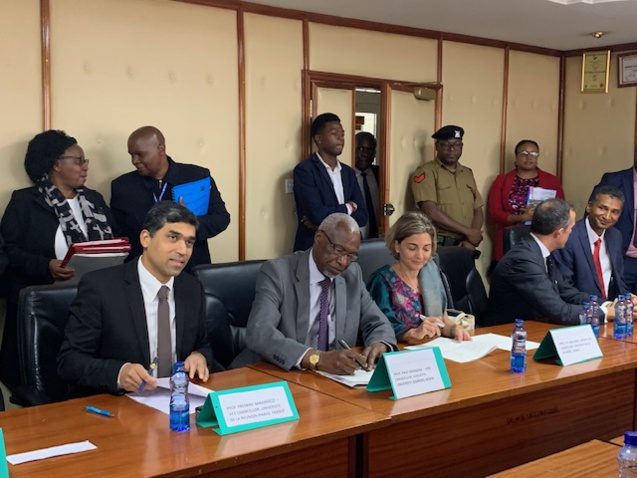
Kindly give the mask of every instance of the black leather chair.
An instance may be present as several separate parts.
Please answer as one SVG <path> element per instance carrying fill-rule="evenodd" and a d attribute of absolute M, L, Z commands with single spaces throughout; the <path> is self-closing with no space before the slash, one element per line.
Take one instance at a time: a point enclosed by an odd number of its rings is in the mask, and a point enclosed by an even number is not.
<path fill-rule="evenodd" d="M 232 361 L 245 347 L 245 329 L 255 296 L 256 279 L 262 264 L 263 260 L 254 260 L 229 263 L 197 266 L 193 270 L 203 285 L 206 303 L 206 327 L 216 363 L 213 368 L 222 370 L 228 367 Z"/>
<path fill-rule="evenodd" d="M 475 266 L 474 253 L 468 249 L 457 246 L 451 247 L 438 247 L 439 265 L 446 278 L 453 301 L 453 308 L 473 314 L 476 319 L 476 326 L 481 326 L 486 317 L 487 307 L 487 296 L 483 281 Z"/>
<path fill-rule="evenodd" d="M 54 285 L 27 287 L 21 291 L 19 300 L 17 329 L 18 337 L 18 356 L 22 383 L 15 387 L 10 398 L 11 402 L 23 406 L 32 406 L 64 400 L 69 397 L 69 387 L 57 377 L 57 356 L 62 343 L 70 307 L 77 294 L 77 285 Z"/>
<path fill-rule="evenodd" d="M 519 225 L 517 226 L 512 226 L 504 228 L 503 233 L 503 251 L 505 254 L 509 250 L 516 244 L 520 242 L 525 238 L 529 236 L 530 232 L 530 225 Z"/>
<path fill-rule="evenodd" d="M 385 240 L 380 238 L 361 241 L 358 257 L 358 263 L 361 268 L 363 281 L 367 283 L 371 274 L 381 267 L 396 262 L 396 260 L 389 252 L 385 244 Z"/>

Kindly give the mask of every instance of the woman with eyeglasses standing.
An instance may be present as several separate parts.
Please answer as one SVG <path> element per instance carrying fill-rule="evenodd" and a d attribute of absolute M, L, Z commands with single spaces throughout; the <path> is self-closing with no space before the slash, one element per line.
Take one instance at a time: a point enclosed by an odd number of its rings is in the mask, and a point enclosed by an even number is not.
<path fill-rule="evenodd" d="M 515 146 L 515 168 L 508 173 L 497 176 L 489 192 L 488 203 L 489 214 L 492 220 L 497 226 L 494 257 L 494 261 L 499 261 L 503 255 L 503 231 L 505 227 L 522 224 L 526 221 L 530 221 L 534 211 L 534 207 L 527 207 L 527 202 L 529 187 L 538 187 L 556 190 L 556 197 L 564 199 L 564 192 L 557 177 L 541 170 L 537 166 L 540 153 L 538 143 L 532 140 L 524 139 Z"/>
<path fill-rule="evenodd" d="M 16 359 L 16 327 L 17 305 L 20 289 L 29 286 L 69 280 L 75 275 L 73 270 L 62 268 L 61 263 L 71 243 L 113 238 L 115 223 L 111 212 L 100 193 L 85 187 L 89 161 L 75 139 L 58 130 L 48 130 L 37 135 L 29 142 L 24 163 L 25 169 L 34 186 L 14 191 L 0 223 L 0 230 L 5 242 L 5 251 L 10 263 L 6 276 L 9 287 L 8 294 L 7 316 L 0 358 L 0 378 L 4 381 L 15 382 L 15 377 L 7 377 L 7 369 L 17 370 Z"/>

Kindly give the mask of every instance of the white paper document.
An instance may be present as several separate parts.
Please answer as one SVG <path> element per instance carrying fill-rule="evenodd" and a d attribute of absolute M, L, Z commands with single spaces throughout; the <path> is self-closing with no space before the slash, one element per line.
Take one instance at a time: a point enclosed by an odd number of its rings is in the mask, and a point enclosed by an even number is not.
<path fill-rule="evenodd" d="M 367 386 L 373 374 L 374 370 L 369 371 L 358 369 L 351 375 L 339 375 L 321 371 L 317 371 L 317 373 L 323 376 L 340 383 L 352 388 L 361 388 Z"/>
<path fill-rule="evenodd" d="M 52 457 L 66 455 L 97 449 L 95 445 L 87 440 L 86 441 L 78 442 L 41 449 L 7 456 L 6 458 L 9 463 L 13 465 L 17 465 L 32 461 L 40 460 Z"/>
<path fill-rule="evenodd" d="M 507 351 L 510 351 L 512 347 L 512 341 L 510 336 L 507 336 L 490 333 L 486 333 L 488 334 L 477 335 L 473 337 L 473 341 L 488 343 L 492 344 L 499 349 Z M 540 344 L 537 342 L 527 340 L 526 345 L 527 351 L 534 350 L 538 348 Z"/>
<path fill-rule="evenodd" d="M 456 340 L 444 337 L 441 337 L 425 344 L 405 347 L 409 350 L 415 350 L 437 346 L 440 350 L 444 358 L 450 360 L 460 363 L 464 363 L 476 360 L 485 356 L 497 348 L 493 343 L 477 341 L 469 341 L 457 342 Z"/>
<path fill-rule="evenodd" d="M 167 377 L 157 379 L 158 383 L 158 387 L 152 391 L 145 391 L 140 394 L 127 394 L 128 397 L 142 404 L 156 409 L 166 414 L 170 414 L 170 379 Z M 190 414 L 194 413 L 196 407 L 203 405 L 207 396 L 213 390 L 191 383 L 189 383 L 188 392 L 190 404 Z"/>
<path fill-rule="evenodd" d="M 557 190 L 539 187 L 529 187 L 528 194 L 527 202 L 527 206 L 534 206 L 545 200 L 555 198 Z"/>

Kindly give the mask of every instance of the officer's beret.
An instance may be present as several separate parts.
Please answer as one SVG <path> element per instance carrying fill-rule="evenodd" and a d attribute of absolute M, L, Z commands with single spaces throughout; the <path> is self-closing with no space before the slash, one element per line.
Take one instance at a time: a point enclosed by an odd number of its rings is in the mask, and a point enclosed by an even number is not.
<path fill-rule="evenodd" d="M 464 129 L 461 127 L 453 125 L 448 125 L 441 128 L 432 135 L 432 138 L 439 140 L 458 139 L 462 139 L 464 134 Z"/>

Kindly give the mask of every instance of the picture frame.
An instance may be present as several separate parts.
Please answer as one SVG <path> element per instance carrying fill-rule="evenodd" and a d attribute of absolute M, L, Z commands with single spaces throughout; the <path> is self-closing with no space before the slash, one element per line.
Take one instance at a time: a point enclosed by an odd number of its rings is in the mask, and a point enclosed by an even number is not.
<path fill-rule="evenodd" d="M 610 59 L 610 50 L 602 51 L 587 52 L 583 54 L 582 67 L 581 93 L 608 93 L 608 86 Z"/>
<path fill-rule="evenodd" d="M 618 61 L 618 87 L 624 87 L 637 86 L 637 52 L 626 53 L 617 55 Z"/>

